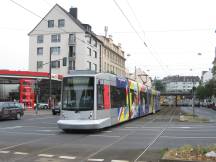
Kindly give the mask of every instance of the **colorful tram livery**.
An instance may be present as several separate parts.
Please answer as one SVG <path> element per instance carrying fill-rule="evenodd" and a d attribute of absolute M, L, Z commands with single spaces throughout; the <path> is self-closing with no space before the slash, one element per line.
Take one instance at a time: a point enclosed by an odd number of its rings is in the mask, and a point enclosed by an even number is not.
<path fill-rule="evenodd" d="M 111 74 L 105 73 L 98 73 L 98 74 L 87 72 L 86 73 L 75 71 L 72 75 L 68 76 L 63 79 L 62 88 L 62 111 L 61 118 L 58 122 L 58 126 L 63 130 L 76 129 L 99 129 L 107 127 L 126 121 L 149 114 L 157 112 L 159 109 L 159 97 L 160 93 L 154 90 L 149 89 L 144 85 L 138 83 L 132 80 L 131 80 Z"/>

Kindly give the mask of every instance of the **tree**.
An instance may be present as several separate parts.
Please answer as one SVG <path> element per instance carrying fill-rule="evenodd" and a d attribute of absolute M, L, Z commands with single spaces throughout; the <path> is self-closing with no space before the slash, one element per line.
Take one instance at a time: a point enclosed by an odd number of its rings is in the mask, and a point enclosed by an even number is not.
<path fill-rule="evenodd" d="M 201 85 L 199 85 L 196 89 L 196 95 L 198 99 L 205 99 L 207 96 L 207 92 L 208 94 L 207 89 L 205 86 Z"/>
<path fill-rule="evenodd" d="M 206 85 L 205 84 L 205 88 L 207 89 L 207 96 L 209 97 L 216 96 L 216 81 L 214 79 L 210 79 L 212 80 L 208 81 Z"/>
<path fill-rule="evenodd" d="M 164 92 L 165 90 L 165 86 L 162 82 L 161 80 L 154 80 L 154 85 L 156 90 L 159 91 Z"/>

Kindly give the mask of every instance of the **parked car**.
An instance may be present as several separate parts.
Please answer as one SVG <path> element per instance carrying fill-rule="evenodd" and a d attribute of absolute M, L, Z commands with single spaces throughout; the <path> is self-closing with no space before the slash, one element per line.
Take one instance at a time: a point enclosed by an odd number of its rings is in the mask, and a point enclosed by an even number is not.
<path fill-rule="evenodd" d="M 0 119 L 10 118 L 14 118 L 15 119 L 20 120 L 24 114 L 24 110 L 21 104 L 20 104 L 16 102 L 0 102 Z"/>
<path fill-rule="evenodd" d="M 52 113 L 53 115 L 60 114 L 61 110 L 61 103 L 60 102 L 52 108 Z"/>
<path fill-rule="evenodd" d="M 38 109 L 41 110 L 45 110 L 49 108 L 48 103 L 38 103 Z M 35 110 L 37 104 L 35 104 L 34 107 Z"/>

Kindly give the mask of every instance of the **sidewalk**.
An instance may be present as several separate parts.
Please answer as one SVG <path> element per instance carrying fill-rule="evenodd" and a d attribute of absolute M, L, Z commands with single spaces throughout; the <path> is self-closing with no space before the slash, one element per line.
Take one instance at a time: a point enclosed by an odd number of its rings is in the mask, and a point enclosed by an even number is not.
<path fill-rule="evenodd" d="M 216 111 L 208 108 L 202 107 L 197 107 L 193 108 L 195 109 L 195 115 L 199 116 L 200 117 L 205 118 L 209 120 L 209 122 L 216 122 Z M 184 112 L 189 113 L 193 113 L 193 111 L 192 107 L 181 107 L 181 110 Z"/>

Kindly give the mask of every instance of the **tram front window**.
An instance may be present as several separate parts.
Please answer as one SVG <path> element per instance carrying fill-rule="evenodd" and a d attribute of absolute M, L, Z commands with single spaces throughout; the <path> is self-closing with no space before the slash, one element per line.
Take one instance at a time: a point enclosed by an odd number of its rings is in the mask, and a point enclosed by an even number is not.
<path fill-rule="evenodd" d="M 94 102 L 94 78 L 92 77 L 67 77 L 69 78 L 64 78 L 63 83 L 63 105 L 62 109 L 65 110 L 74 111 L 78 111 L 93 110 Z"/>

